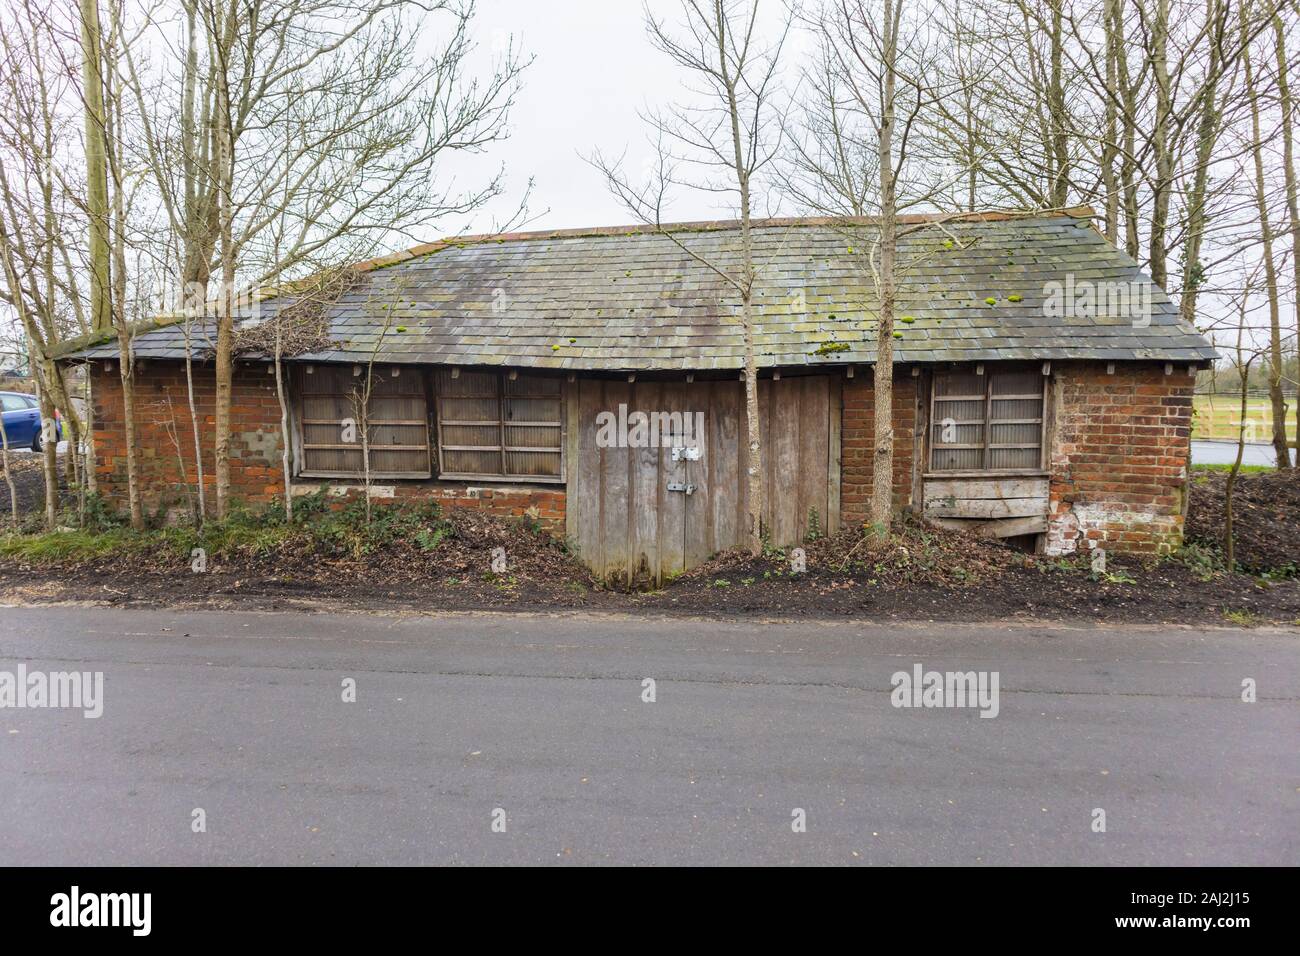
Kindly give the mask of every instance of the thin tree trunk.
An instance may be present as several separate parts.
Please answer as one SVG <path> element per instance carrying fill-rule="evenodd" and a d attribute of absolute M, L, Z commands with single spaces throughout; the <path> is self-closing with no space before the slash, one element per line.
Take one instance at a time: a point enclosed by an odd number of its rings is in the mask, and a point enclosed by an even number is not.
<path fill-rule="evenodd" d="M 1220 66 L 1220 46 L 1212 42 L 1209 46 L 1208 78 L 1202 95 L 1204 100 L 1198 130 L 1192 184 L 1187 196 L 1183 286 L 1180 298 L 1180 311 L 1183 319 L 1191 325 L 1195 324 L 1198 293 L 1202 278 L 1200 257 L 1207 220 L 1206 210 L 1209 172 L 1221 125 L 1217 89 Z M 1206 0 L 1207 25 L 1214 22 L 1222 15 L 1222 0 Z"/>
<path fill-rule="evenodd" d="M 723 0 L 715 0 L 715 17 L 720 69 L 726 91 L 731 128 L 735 167 L 740 195 L 740 211 L 742 238 L 743 276 L 740 289 L 744 348 L 744 369 L 748 459 L 747 464 L 746 509 L 748 525 L 747 534 L 750 553 L 757 556 L 762 550 L 763 474 L 758 395 L 758 377 L 754 339 L 753 290 L 755 279 L 751 225 L 750 186 L 739 122 L 739 107 L 726 49 L 727 23 Z"/>
<path fill-rule="evenodd" d="M 45 489 L 45 519 L 47 530 L 56 529 L 59 499 L 59 488 L 57 454 L 57 443 L 52 429 L 47 433 L 42 435 L 42 460 Z M 54 407 L 48 397 L 46 390 L 38 385 L 38 398 L 43 432 L 46 423 L 54 421 Z"/>
<path fill-rule="evenodd" d="M 84 448 L 81 452 L 83 463 L 82 468 L 85 479 L 78 493 L 79 526 L 84 528 L 85 520 L 86 498 L 88 494 L 98 494 L 97 462 L 95 457 L 93 431 L 94 414 L 91 390 L 91 377 L 89 365 L 84 368 L 84 384 L 82 401 L 86 411 L 84 438 Z"/>
<path fill-rule="evenodd" d="M 1115 20 L 1113 25 L 1116 77 L 1122 110 L 1120 116 L 1122 148 L 1119 178 L 1124 216 L 1125 251 L 1135 260 L 1140 257 L 1138 178 L 1136 152 L 1136 133 L 1138 109 L 1136 83 L 1129 72 L 1125 20 L 1125 0 L 1116 0 Z"/>
<path fill-rule="evenodd" d="M 1116 171 L 1119 131 L 1118 108 L 1114 98 L 1119 95 L 1117 46 L 1121 28 L 1122 0 L 1105 0 L 1104 17 L 1105 49 L 1105 62 L 1107 93 L 1104 114 L 1104 140 L 1101 153 L 1101 172 L 1105 192 L 1104 205 L 1104 230 L 1106 238 L 1113 244 L 1118 244 L 1119 229 L 1120 190 Z"/>
<path fill-rule="evenodd" d="M 275 375 L 277 398 L 280 408 L 280 425 L 282 448 L 281 454 L 284 492 L 284 510 L 286 520 L 293 521 L 292 484 L 288 406 L 285 393 L 283 378 L 282 345 L 282 328 L 279 316 L 274 319 L 276 323 Z"/>
<path fill-rule="evenodd" d="M 230 124 L 232 106 L 229 97 L 228 65 L 222 63 L 218 69 L 218 137 L 217 160 L 222 285 L 218 308 L 215 366 L 215 427 L 214 450 L 217 518 L 222 520 L 228 515 L 230 504 L 230 467 L 231 409 L 233 373 L 233 320 L 235 273 L 233 238 L 233 147 Z"/>
<path fill-rule="evenodd" d="M 80 0 L 83 65 L 85 142 L 87 172 L 87 211 L 89 222 L 89 272 L 92 326 L 96 329 L 108 329 L 111 320 L 109 217 L 106 126 L 103 94 L 104 86 L 100 22 L 97 0 Z"/>
<path fill-rule="evenodd" d="M 1050 203 L 1055 209 L 1067 206 L 1070 174 L 1069 127 L 1063 76 L 1063 25 L 1062 0 L 1050 0 L 1051 25 L 1050 46 L 1050 67 L 1048 97 L 1048 106 L 1051 134 L 1052 165 L 1050 187 Z"/>
<path fill-rule="evenodd" d="M 1286 439 L 1286 419 L 1285 402 L 1282 390 L 1283 358 L 1278 277 L 1273 256 L 1273 238 L 1267 201 L 1266 179 L 1263 162 L 1260 111 L 1251 56 L 1248 45 L 1244 43 L 1243 64 L 1251 122 L 1251 148 L 1254 170 L 1254 199 L 1261 233 L 1262 257 L 1269 314 L 1269 357 L 1268 373 L 1272 426 L 1272 441 L 1279 469 L 1290 468 L 1289 446 Z M 1242 37 L 1246 40 L 1246 8 L 1242 7 Z"/>
<path fill-rule="evenodd" d="M 199 421 L 196 404 L 194 388 L 191 335 L 188 316 L 184 323 L 185 351 L 185 367 L 187 391 L 187 401 L 192 429 L 196 468 L 196 494 L 198 506 L 196 525 L 201 528 L 207 516 L 206 494 Z"/>
<path fill-rule="evenodd" d="M 9 494 L 12 518 L 16 528 L 20 520 L 20 512 L 16 486 L 13 480 L 10 468 L 10 463 L 7 432 L 4 426 L 2 414 L 0 417 L 0 467 L 3 467 Z"/>
<path fill-rule="evenodd" d="M 140 531 L 144 526 L 143 513 L 139 485 L 139 476 L 134 386 L 134 373 L 129 330 L 119 323 L 117 333 L 119 352 L 120 377 L 123 399 L 124 438 L 126 449 L 129 515 L 131 527 Z"/>
<path fill-rule="evenodd" d="M 1225 484 L 1224 521 L 1224 541 L 1225 563 L 1229 571 L 1233 570 L 1235 563 L 1233 519 L 1234 521 L 1233 504 L 1234 490 L 1243 460 L 1248 402 L 1249 363 L 1241 364 L 1241 333 L 1239 329 L 1238 340 L 1238 362 L 1241 373 L 1239 427 L 1236 455 Z"/>
<path fill-rule="evenodd" d="M 874 371 L 874 443 L 872 491 L 870 509 L 871 536 L 878 542 L 886 541 L 891 527 L 893 507 L 892 486 L 894 428 L 892 411 L 894 314 L 896 297 L 895 265 L 897 237 L 897 218 L 893 136 L 895 117 L 896 64 L 900 11 L 895 8 L 894 0 L 883 0 L 881 66 L 883 77 L 879 136 L 877 144 L 880 186 L 880 230 L 878 286 L 879 290 L 879 316 Z"/>
<path fill-rule="evenodd" d="M 1296 114 L 1289 83 L 1289 71 L 1284 24 L 1281 16 L 1275 12 L 1273 19 L 1279 105 L 1282 121 L 1283 169 L 1292 248 L 1293 292 L 1295 314 L 1293 330 L 1296 337 L 1297 371 L 1300 375 L 1300 184 L 1297 180 L 1293 122 Z M 1300 393 L 1298 393 L 1295 408 L 1297 436 L 1300 439 Z M 1300 467 L 1300 442 L 1297 443 L 1296 462 Z"/>
<path fill-rule="evenodd" d="M 104 135 L 114 174 L 111 209 L 112 220 L 111 243 L 112 267 L 110 274 L 112 299 L 112 322 L 116 327 L 119 346 L 120 377 L 122 385 L 130 526 L 136 530 L 144 530 L 144 521 L 140 483 L 139 451 L 137 445 L 137 422 L 134 389 L 134 363 L 127 306 L 126 247 L 126 218 L 123 189 L 119 178 L 124 167 L 120 133 L 120 98 L 112 87 L 111 78 L 108 87 L 109 101 L 104 113 L 108 120 Z"/>
<path fill-rule="evenodd" d="M 1167 284 L 1167 230 L 1170 204 L 1174 182 L 1174 160 L 1170 140 L 1172 112 L 1171 87 L 1168 58 L 1169 0 L 1157 0 L 1151 37 L 1152 49 L 1152 68 L 1155 84 L 1156 99 L 1152 145 L 1155 174 L 1152 191 L 1152 212 L 1149 241 L 1149 264 L 1152 283 L 1163 289 Z"/>

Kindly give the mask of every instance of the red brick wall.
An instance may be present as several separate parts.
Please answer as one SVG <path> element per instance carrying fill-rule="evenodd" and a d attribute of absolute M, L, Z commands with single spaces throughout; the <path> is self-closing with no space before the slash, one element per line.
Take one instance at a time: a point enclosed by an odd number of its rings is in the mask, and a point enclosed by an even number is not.
<path fill-rule="evenodd" d="M 146 362 L 136 375 L 137 441 L 143 501 L 148 512 L 188 504 L 186 487 L 193 488 L 196 478 L 192 424 L 189 414 L 184 366 L 180 363 Z M 231 489 L 233 498 L 251 506 L 264 505 L 283 492 L 281 471 L 280 414 L 273 378 L 264 365 L 237 365 L 233 378 L 231 453 Z M 411 500 L 432 497 L 449 507 L 468 507 L 504 516 L 530 517 L 555 534 L 564 534 L 565 489 L 554 486 L 498 486 L 434 480 L 419 482 L 372 482 L 371 497 L 376 501 Z M 100 360 L 91 369 L 96 465 L 102 495 L 124 507 L 126 495 L 126 456 L 121 382 L 115 363 L 110 371 Z M 215 503 L 213 444 L 215 421 L 215 373 L 210 366 L 194 366 L 195 403 L 199 421 L 206 494 L 210 511 Z M 326 488 L 342 502 L 365 493 L 361 482 L 295 480 L 295 494 Z"/>
<path fill-rule="evenodd" d="M 372 501 L 378 504 L 435 500 L 445 508 L 468 508 L 487 512 L 502 517 L 528 518 L 537 522 L 543 529 L 559 537 L 564 537 L 566 492 L 562 486 L 491 486 L 449 481 L 391 481 L 375 480 L 370 489 Z M 294 485 L 296 494 L 311 493 L 325 488 L 329 497 L 337 497 L 341 503 L 351 500 L 361 500 L 365 490 L 362 483 L 345 483 L 339 479 L 331 481 L 298 478 Z"/>
<path fill-rule="evenodd" d="M 1092 547 L 1134 553 L 1161 554 L 1171 552 L 1181 542 L 1195 377 L 1183 363 L 1166 376 L 1163 365 L 1137 366 L 1115 363 L 1115 372 L 1108 375 L 1106 363 L 1080 363 L 1057 368 L 1053 385 L 1054 434 L 1050 450 L 1051 506 L 1047 552 L 1059 554 Z"/>
<path fill-rule="evenodd" d="M 1050 441 L 1051 497 L 1047 551 L 1057 554 L 1097 546 L 1117 551 L 1166 554 L 1181 540 L 1194 378 L 1182 364 L 1166 377 L 1163 364 L 1136 367 L 1117 363 L 1114 374 L 1107 374 L 1105 363 L 1068 363 L 1054 367 Z M 146 506 L 150 511 L 186 503 L 185 485 L 194 483 L 193 443 L 182 364 L 150 362 L 137 375 L 140 466 Z M 233 497 L 253 505 L 264 504 L 280 493 L 279 410 L 272 377 L 263 366 L 238 366 L 234 379 L 231 479 Z M 371 494 L 391 492 L 399 500 L 434 497 L 451 507 L 470 507 L 505 516 L 529 516 L 556 534 L 563 534 L 566 496 L 563 487 L 432 482 L 376 482 Z M 855 379 L 844 379 L 841 425 L 841 516 L 845 526 L 867 521 L 871 487 L 873 436 L 871 370 L 860 368 Z M 120 503 L 125 499 L 126 470 L 120 381 L 116 371 L 97 361 L 92 370 L 97 470 L 104 495 Z M 911 506 L 918 378 L 900 368 L 894 383 L 895 452 L 893 481 L 896 508 Z M 211 367 L 195 367 L 195 385 L 209 502 L 214 500 L 212 450 L 214 383 Z M 300 480 L 294 484 L 300 494 L 326 486 L 342 500 L 363 493 L 359 483 Z"/>
<path fill-rule="evenodd" d="M 1163 363 L 1137 366 L 1116 363 L 1114 374 L 1107 374 L 1107 363 L 1059 363 L 1054 367 L 1052 413 L 1055 420 L 1049 433 L 1050 509 L 1046 550 L 1054 555 L 1097 546 L 1120 552 L 1166 554 L 1181 542 L 1194 380 L 1183 363 L 1166 376 Z M 856 378 L 844 381 L 842 420 L 842 519 L 847 526 L 866 522 L 871 492 L 873 437 L 871 369 L 860 369 Z M 901 368 L 894 380 L 895 459 L 893 484 L 896 509 L 911 506 L 918 378 Z"/>
<path fill-rule="evenodd" d="M 841 521 L 847 527 L 868 521 L 872 484 L 874 443 L 874 391 L 871 368 L 857 368 L 855 379 L 844 379 L 841 427 Z M 916 412 L 917 380 L 909 371 L 899 369 L 894 378 L 893 389 L 894 444 L 893 479 L 895 508 L 903 508 L 911 503 Z"/>
<path fill-rule="evenodd" d="M 143 499 L 149 509 L 186 502 L 186 485 L 193 488 L 196 480 L 193 429 L 189 413 L 184 365 L 179 363 L 146 362 L 136 373 L 135 391 L 138 459 Z M 267 501 L 280 491 L 279 409 L 272 376 L 263 370 L 238 365 L 233 376 L 231 455 L 232 497 L 251 503 Z M 94 362 L 91 371 L 96 466 L 102 493 L 111 500 L 125 501 L 127 478 L 124 416 L 121 384 L 116 362 L 108 370 L 103 362 Z M 215 404 L 215 376 L 210 366 L 194 366 L 195 405 L 199 423 L 205 484 L 210 507 L 215 497 L 213 447 Z"/>

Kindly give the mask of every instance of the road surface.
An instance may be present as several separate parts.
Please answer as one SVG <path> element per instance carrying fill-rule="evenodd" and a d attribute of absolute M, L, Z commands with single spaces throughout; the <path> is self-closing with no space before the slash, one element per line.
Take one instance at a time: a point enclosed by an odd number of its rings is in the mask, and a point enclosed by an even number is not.
<path fill-rule="evenodd" d="M 149 611 L 56 607 L 0 609 L 0 673 L 103 672 L 103 714 L 96 720 L 75 709 L 0 709 L 0 864 L 785 864 L 1300 864 L 1300 635 L 1286 631 L 730 623 L 633 617 L 482 615 L 407 616 Z M 920 664 L 925 670 L 998 672 L 998 716 L 966 708 L 896 708 L 891 703 L 891 676 Z M 1256 681 L 1257 701 L 1241 700 L 1245 679 Z M 347 680 L 355 680 L 356 702 L 343 701 Z M 644 703 L 646 677 L 654 680 L 655 701 Z"/>
<path fill-rule="evenodd" d="M 1194 465 L 1230 465 L 1235 461 L 1237 452 L 1237 442 L 1217 439 L 1193 439 L 1191 443 L 1191 460 Z M 1278 460 L 1271 444 L 1262 442 L 1249 442 L 1244 445 L 1242 465 L 1275 467 Z"/>

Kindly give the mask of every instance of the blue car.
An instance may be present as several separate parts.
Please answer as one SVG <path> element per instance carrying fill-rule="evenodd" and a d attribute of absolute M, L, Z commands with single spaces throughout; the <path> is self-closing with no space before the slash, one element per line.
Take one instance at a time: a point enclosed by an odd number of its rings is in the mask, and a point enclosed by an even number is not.
<path fill-rule="evenodd" d="M 7 449 L 29 448 L 33 451 L 39 452 L 42 448 L 42 431 L 39 404 L 33 396 L 15 392 L 0 392 L 0 404 L 3 410 L 3 419 Z M 61 422 L 56 415 L 54 426 L 56 442 L 62 438 Z"/>

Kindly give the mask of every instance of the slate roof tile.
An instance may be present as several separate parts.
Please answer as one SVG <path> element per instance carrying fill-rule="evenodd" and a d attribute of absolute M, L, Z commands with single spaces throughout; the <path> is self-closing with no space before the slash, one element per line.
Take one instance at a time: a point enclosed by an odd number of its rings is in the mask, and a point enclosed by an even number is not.
<path fill-rule="evenodd" d="M 299 357 L 319 361 L 366 361 L 378 340 L 379 361 L 605 370 L 741 368 L 744 356 L 737 295 L 722 279 L 679 247 L 677 241 L 726 270 L 739 269 L 740 232 L 733 224 L 697 224 L 674 231 L 675 240 L 645 229 L 617 229 L 453 241 L 363 265 L 363 281 L 330 309 L 332 349 Z M 1022 358 L 1186 361 L 1204 363 L 1216 356 L 1208 342 L 1182 321 L 1174 304 L 1127 255 L 1107 242 L 1083 217 L 1057 214 L 953 221 L 909 233 L 900 248 L 899 312 L 916 318 L 894 342 L 900 360 L 915 362 Z M 872 226 L 821 220 L 782 220 L 756 224 L 753 235 L 759 275 L 754 304 L 760 366 L 867 363 L 874 361 L 875 293 L 861 254 L 872 242 Z M 1151 314 L 1130 316 L 1107 306 L 1050 315 L 1046 305 L 1054 283 L 1129 283 Z M 183 327 L 178 323 L 139 334 L 134 343 L 138 356 L 153 358 L 184 358 Z M 74 352 L 64 358 L 115 358 L 118 346 L 111 341 Z M 262 321 L 291 299 L 261 301 L 242 321 Z M 827 340 L 849 343 L 849 350 L 822 357 L 810 353 Z M 196 343 L 215 338 L 210 327 L 191 331 Z"/>

